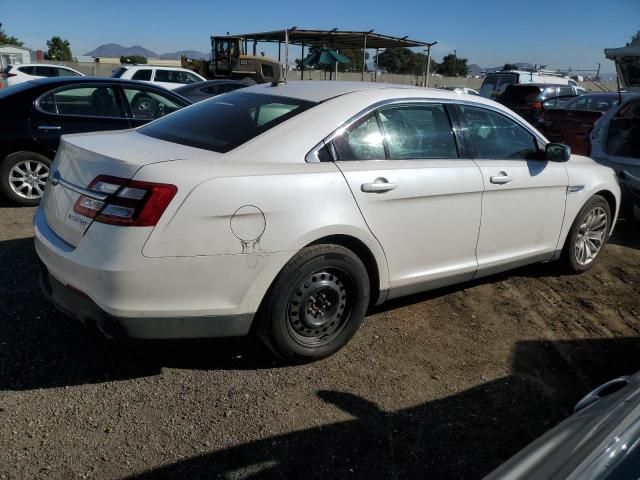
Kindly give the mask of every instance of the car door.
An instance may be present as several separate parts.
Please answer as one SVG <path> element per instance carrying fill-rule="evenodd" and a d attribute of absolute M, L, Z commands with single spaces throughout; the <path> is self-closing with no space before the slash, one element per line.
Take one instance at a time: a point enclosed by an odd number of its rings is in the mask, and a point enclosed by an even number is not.
<path fill-rule="evenodd" d="M 475 250 L 480 224 L 483 184 L 479 168 L 467 155 L 452 126 L 447 108 L 443 103 L 412 102 L 383 107 L 359 120 L 333 139 L 331 144 L 339 167 L 345 177 L 368 226 L 381 244 L 387 257 L 391 288 L 389 298 L 470 279 L 477 269 Z"/>
<path fill-rule="evenodd" d="M 57 150 L 59 144 L 60 136 L 65 134 L 124 129 L 131 128 L 125 113 L 121 98 L 116 88 L 110 84 L 74 84 L 70 86 L 58 88 L 41 96 L 35 103 L 34 113 L 30 120 L 30 128 L 32 137 L 52 151 Z"/>
<path fill-rule="evenodd" d="M 124 92 L 125 106 L 132 127 L 137 127 L 145 124 L 155 119 L 169 114 L 188 105 L 185 101 L 178 98 L 169 92 L 163 92 L 162 89 L 142 86 L 123 86 L 122 91 Z"/>
<path fill-rule="evenodd" d="M 460 112 L 466 124 L 465 132 L 471 148 L 472 154 L 482 173 L 485 191 L 482 197 L 482 218 L 477 248 L 478 275 L 494 273 L 517 265 L 550 259 L 558 246 L 559 235 L 563 222 L 568 182 L 568 175 L 564 164 L 543 160 L 542 142 L 535 134 L 514 119 L 498 111 L 482 106 L 460 105 Z"/>

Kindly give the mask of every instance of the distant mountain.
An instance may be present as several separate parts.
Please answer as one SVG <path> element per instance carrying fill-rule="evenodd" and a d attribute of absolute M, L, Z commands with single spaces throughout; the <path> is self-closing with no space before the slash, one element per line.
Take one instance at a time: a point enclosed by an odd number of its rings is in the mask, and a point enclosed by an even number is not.
<path fill-rule="evenodd" d="M 534 65 L 530 63 L 522 62 L 518 62 L 514 63 L 511 63 L 516 66 L 518 70 L 524 70 L 533 69 Z M 482 70 L 488 73 L 502 71 L 504 64 L 503 65 L 498 67 L 493 67 L 485 68 Z"/>
<path fill-rule="evenodd" d="M 481 73 L 484 69 L 478 65 L 476 64 L 472 64 L 468 65 L 468 74 L 472 76 L 476 76 L 481 74 Z"/>
<path fill-rule="evenodd" d="M 156 58 L 159 56 L 154 52 L 137 45 L 130 47 L 125 47 L 121 45 L 112 43 L 102 45 L 91 51 L 86 53 L 85 56 L 98 57 L 110 57 L 133 56 L 143 56 L 147 58 Z"/>
<path fill-rule="evenodd" d="M 161 54 L 159 58 L 166 60 L 179 60 L 182 54 L 189 58 L 198 59 L 208 59 L 210 56 L 210 54 L 197 51 L 193 50 L 182 50 L 177 52 Z"/>

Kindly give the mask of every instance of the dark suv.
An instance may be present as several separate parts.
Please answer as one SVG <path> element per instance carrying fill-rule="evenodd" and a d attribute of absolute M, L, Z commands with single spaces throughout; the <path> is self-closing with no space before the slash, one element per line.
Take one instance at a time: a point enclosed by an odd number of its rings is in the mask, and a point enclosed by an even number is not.
<path fill-rule="evenodd" d="M 577 90 L 571 85 L 539 84 L 513 84 L 508 86 L 505 91 L 495 100 L 511 109 L 517 113 L 530 123 L 535 126 L 542 121 L 542 114 L 544 110 L 544 101 L 551 98 L 560 97 L 564 100 L 568 101 L 579 94 Z M 557 107 L 561 107 L 560 103 Z"/>

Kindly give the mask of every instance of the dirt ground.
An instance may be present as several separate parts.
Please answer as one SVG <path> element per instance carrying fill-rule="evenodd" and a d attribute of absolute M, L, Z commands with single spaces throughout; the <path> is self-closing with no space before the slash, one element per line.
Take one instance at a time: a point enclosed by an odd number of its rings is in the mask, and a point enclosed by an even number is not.
<path fill-rule="evenodd" d="M 55 312 L 40 294 L 30 221 L 34 210 L 4 207 L 0 207 L 0 478 L 98 478 L 351 479 L 480 478 L 570 413 L 574 405 L 588 390 L 611 378 L 640 370 L 640 229 L 623 221 L 593 271 L 579 276 L 563 276 L 554 265 L 534 266 L 487 279 L 394 302 L 372 313 L 351 343 L 334 357 L 310 365 L 291 367 L 278 364 L 250 339 L 180 343 L 120 344 L 106 341 Z"/>

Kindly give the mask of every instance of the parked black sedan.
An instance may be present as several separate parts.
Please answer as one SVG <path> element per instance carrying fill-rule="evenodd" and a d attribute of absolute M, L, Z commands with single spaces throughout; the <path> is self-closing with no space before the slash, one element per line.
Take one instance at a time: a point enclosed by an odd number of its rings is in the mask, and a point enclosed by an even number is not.
<path fill-rule="evenodd" d="M 57 77 L 29 81 L 0 91 L 0 192 L 12 202 L 22 205 L 36 205 L 42 196 L 49 172 L 49 167 L 58 147 L 61 135 L 66 134 L 134 128 L 191 104 L 187 99 L 162 88 L 146 83 L 109 78 L 69 77 Z"/>

